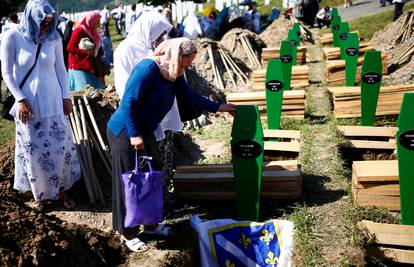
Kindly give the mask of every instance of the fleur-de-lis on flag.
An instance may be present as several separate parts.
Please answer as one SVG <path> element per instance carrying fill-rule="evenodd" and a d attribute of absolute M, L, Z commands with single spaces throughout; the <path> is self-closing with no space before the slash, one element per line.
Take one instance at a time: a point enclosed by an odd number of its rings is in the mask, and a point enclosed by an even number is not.
<path fill-rule="evenodd" d="M 243 232 L 241 235 L 241 239 L 239 239 L 240 245 L 241 243 L 245 250 L 246 250 L 249 245 L 251 244 L 251 240 L 250 238 L 246 238 L 245 234 Z"/>
<path fill-rule="evenodd" d="M 271 240 L 272 241 L 274 239 L 274 235 L 273 234 L 268 232 L 268 230 L 264 229 L 262 232 L 263 236 L 260 237 L 260 240 L 266 243 L 267 246 L 269 246 Z"/>
<path fill-rule="evenodd" d="M 279 260 L 279 258 L 274 256 L 274 253 L 271 251 L 269 251 L 268 256 L 269 257 L 265 259 L 265 263 L 272 266 L 273 267 L 277 266 L 277 264 Z"/>
<path fill-rule="evenodd" d="M 233 263 L 229 260 L 227 259 L 225 264 L 226 266 L 227 267 L 236 267 L 235 263 Z"/>

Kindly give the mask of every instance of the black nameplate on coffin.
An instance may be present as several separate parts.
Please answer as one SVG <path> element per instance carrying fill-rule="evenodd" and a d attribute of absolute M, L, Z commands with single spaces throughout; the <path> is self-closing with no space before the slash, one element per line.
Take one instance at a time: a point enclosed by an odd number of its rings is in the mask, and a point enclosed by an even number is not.
<path fill-rule="evenodd" d="M 358 48 L 354 48 L 350 47 L 352 48 L 347 48 L 346 50 L 346 54 L 349 56 L 354 56 L 358 55 Z"/>
<path fill-rule="evenodd" d="M 271 80 L 267 82 L 266 83 L 266 89 L 270 90 L 271 91 L 277 91 L 283 88 L 284 84 L 282 81 L 276 80 Z"/>
<path fill-rule="evenodd" d="M 380 82 L 381 78 L 381 74 L 374 72 L 370 72 L 362 74 L 362 78 L 361 76 L 362 81 L 368 84 L 374 84 L 378 82 Z"/>
<path fill-rule="evenodd" d="M 409 150 L 414 151 L 414 129 L 410 129 L 412 130 L 408 130 L 400 134 L 398 139 L 400 144 L 405 148 Z"/>
<path fill-rule="evenodd" d="M 256 158 L 262 153 L 263 149 L 261 145 L 255 141 L 251 140 L 241 140 L 232 145 L 232 149 L 234 154 L 241 158 L 246 159 L 254 159 Z"/>
<path fill-rule="evenodd" d="M 341 33 L 339 36 L 340 39 L 342 40 L 346 40 L 348 35 L 348 33 Z"/>
<path fill-rule="evenodd" d="M 297 46 L 297 41 L 295 40 L 291 40 L 290 42 L 291 46 Z"/>
<path fill-rule="evenodd" d="M 281 62 L 284 63 L 288 63 L 292 62 L 292 58 L 293 59 L 291 55 L 284 55 L 279 58 L 281 58 Z"/>
<path fill-rule="evenodd" d="M 333 25 L 333 29 L 336 31 L 338 31 L 340 27 L 339 25 Z"/>

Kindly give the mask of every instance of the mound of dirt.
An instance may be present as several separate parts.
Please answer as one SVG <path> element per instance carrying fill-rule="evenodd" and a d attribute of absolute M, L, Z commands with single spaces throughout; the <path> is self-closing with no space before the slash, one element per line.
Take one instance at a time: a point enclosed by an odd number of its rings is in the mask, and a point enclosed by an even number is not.
<path fill-rule="evenodd" d="M 14 169 L 14 139 L 1 147 L 0 168 L 0 215 L 0 261 L 2 266 L 115 266 L 125 263 L 128 253 L 120 243 L 119 237 L 113 232 L 105 232 L 84 226 L 66 223 L 55 217 L 37 212 L 25 204 L 23 195 L 17 193 L 12 189 Z"/>
<path fill-rule="evenodd" d="M 241 29 L 239 28 L 235 28 L 226 33 L 221 39 L 220 44 L 230 52 L 233 57 L 243 62 L 251 69 L 255 69 L 257 68 L 250 60 L 240 38 L 240 37 L 245 36 L 249 42 L 254 53 L 259 61 L 261 63 L 261 56 L 262 48 L 266 47 L 265 42 L 255 33 L 248 30 Z"/>
<path fill-rule="evenodd" d="M 14 139 L 9 141 L 5 144 L 1 145 L 0 150 L 0 177 L 10 178 L 13 177 L 14 173 L 14 161 L 15 141 Z"/>
<path fill-rule="evenodd" d="M 280 46 L 280 42 L 285 39 L 287 38 L 289 29 L 293 26 L 293 24 L 292 20 L 284 17 L 285 16 L 280 16 L 277 20 L 273 21 L 259 36 L 261 40 L 263 40 L 267 47 L 276 47 Z"/>
<path fill-rule="evenodd" d="M 219 51 L 219 49 L 231 58 L 240 70 L 243 73 L 247 76 L 251 73 L 251 69 L 242 61 L 233 57 L 233 53 L 231 53 L 221 44 L 215 41 L 205 38 L 203 38 L 196 41 L 198 52 L 191 69 L 187 72 L 187 76 L 190 86 L 199 93 L 212 99 L 221 102 L 225 100 L 225 96 L 223 91 L 229 92 L 246 91 L 248 86 L 233 73 L 233 78 L 237 86 L 235 86 L 226 67 L 223 62 L 223 58 Z M 214 71 L 212 60 L 209 53 L 210 47 L 214 62 L 223 83 L 223 88 L 217 88 L 221 84 L 217 84 L 215 70 Z M 232 69 L 229 65 L 228 69 Z"/>
<path fill-rule="evenodd" d="M 414 57 L 413 59 L 414 52 L 409 52 L 405 58 L 406 60 L 402 61 L 400 60 L 402 55 L 413 45 L 414 39 L 414 31 L 411 30 L 414 25 L 412 21 L 414 10 L 410 10 L 404 14 L 396 21 L 390 24 L 381 31 L 375 33 L 371 41 L 372 45 L 378 50 L 380 50 L 386 53 L 389 66 L 389 72 L 393 74 L 389 75 L 395 82 L 402 83 L 408 82 L 414 78 L 413 70 L 414 64 Z"/>
<path fill-rule="evenodd" d="M 127 253 L 125 249 L 120 243 L 119 236 L 115 236 L 114 232 L 105 232 L 83 226 L 65 223 L 53 216 L 46 215 L 36 212 L 27 206 L 9 190 L 5 190 L 3 185 L 0 192 L 1 199 L 0 208 L 2 211 L 0 215 L 0 227 L 1 231 L 0 240 L 0 262 L 5 266 L 116 266 L 125 262 Z M 10 181 L 4 180 L 0 183 L 7 183 Z"/>

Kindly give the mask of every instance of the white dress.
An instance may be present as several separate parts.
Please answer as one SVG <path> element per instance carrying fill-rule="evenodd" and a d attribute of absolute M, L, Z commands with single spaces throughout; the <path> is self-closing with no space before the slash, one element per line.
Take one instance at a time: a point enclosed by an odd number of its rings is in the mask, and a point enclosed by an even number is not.
<path fill-rule="evenodd" d="M 14 106 L 10 113 L 15 117 L 16 133 L 15 166 L 15 172 L 14 189 L 21 192 L 32 191 L 35 200 L 57 199 L 59 192 L 68 190 L 80 177 L 80 166 L 73 142 L 68 119 L 63 112 L 63 98 L 69 98 L 67 73 L 64 66 L 61 40 L 43 42 L 35 68 L 20 91 L 18 85 L 34 62 L 37 46 L 23 38 L 17 29 L 8 31 L 3 38 L 1 48 L 2 73 L 6 84 L 17 101 L 25 98 L 31 106 L 34 115 L 27 124 L 23 124 L 16 116 L 18 105 Z"/>

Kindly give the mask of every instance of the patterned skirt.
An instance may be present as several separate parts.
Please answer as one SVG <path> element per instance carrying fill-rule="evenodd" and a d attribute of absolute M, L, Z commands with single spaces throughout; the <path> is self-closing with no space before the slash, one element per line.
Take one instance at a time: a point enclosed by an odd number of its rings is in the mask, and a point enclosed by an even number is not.
<path fill-rule="evenodd" d="M 73 144 L 71 131 L 68 120 L 62 114 L 26 124 L 16 121 L 15 177 L 14 182 L 14 189 L 23 192 L 31 191 L 36 201 L 49 199 L 56 200 L 59 192 L 68 190 L 76 181 L 80 179 L 80 166 L 74 144 Z"/>

